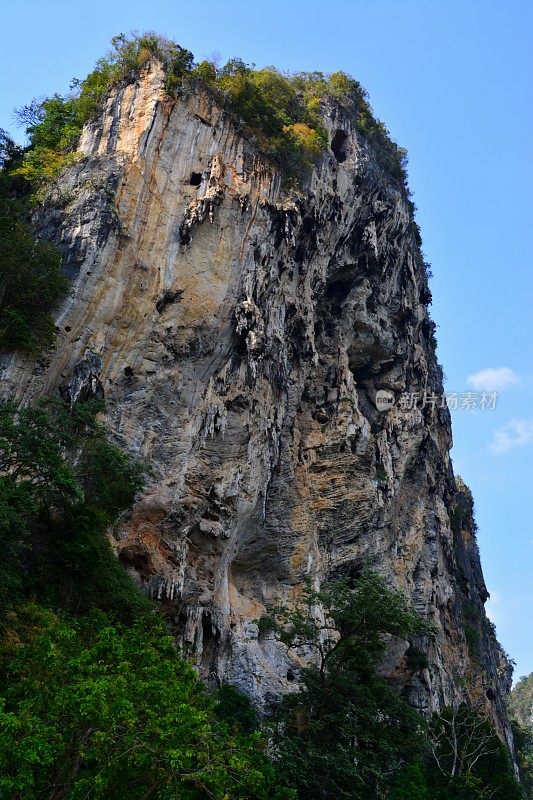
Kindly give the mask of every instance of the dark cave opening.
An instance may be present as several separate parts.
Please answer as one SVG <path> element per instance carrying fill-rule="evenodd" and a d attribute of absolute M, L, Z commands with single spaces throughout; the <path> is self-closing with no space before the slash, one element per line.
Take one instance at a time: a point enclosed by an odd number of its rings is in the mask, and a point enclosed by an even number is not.
<path fill-rule="evenodd" d="M 346 132 L 340 129 L 334 134 L 331 144 L 331 149 L 338 163 L 341 163 L 345 161 L 347 157 L 347 148 L 346 146 L 348 137 Z"/>

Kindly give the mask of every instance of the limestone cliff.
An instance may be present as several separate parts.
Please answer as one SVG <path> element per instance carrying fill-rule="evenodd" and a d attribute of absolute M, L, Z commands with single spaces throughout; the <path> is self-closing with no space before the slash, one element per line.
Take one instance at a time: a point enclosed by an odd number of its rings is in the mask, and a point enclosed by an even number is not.
<path fill-rule="evenodd" d="M 263 704 L 290 685 L 298 668 L 274 642 L 260 639 L 256 622 L 269 603 L 296 597 L 307 577 L 319 584 L 325 577 L 352 573 L 368 562 L 411 598 L 417 609 L 439 627 L 435 640 L 410 643 L 427 653 L 429 666 L 411 666 L 408 641 L 392 644 L 384 668 L 424 713 L 471 692 L 491 711 L 502 734 L 507 730 L 502 700 L 509 686 L 509 668 L 482 611 L 486 598 L 468 497 L 455 483 L 449 456 L 451 437 L 449 412 L 441 406 L 442 374 L 434 352 L 433 327 L 426 309 L 431 297 L 410 204 L 403 187 L 389 175 L 351 117 L 333 104 L 323 112 L 331 143 L 300 194 L 284 195 L 280 170 L 254 150 L 229 117 L 204 89 L 170 100 L 164 91 L 162 67 L 153 60 L 135 82 L 112 89 L 101 118 L 85 127 L 79 146 L 82 158 L 64 173 L 37 222 L 41 233 L 59 244 L 74 291 L 58 315 L 58 345 L 37 363 L 18 357 L 4 361 L 2 394 L 27 400 L 60 390 L 71 400 L 86 392 L 105 392 L 110 427 L 122 445 L 148 462 L 154 471 L 149 486 L 115 536 L 117 554 L 147 593 L 161 600 L 196 650 L 200 670 L 207 680 L 231 680 Z M 399 402 L 403 395 L 416 392 L 440 396 L 426 405 Z M 378 410 L 375 395 L 381 389 L 396 401 Z"/>

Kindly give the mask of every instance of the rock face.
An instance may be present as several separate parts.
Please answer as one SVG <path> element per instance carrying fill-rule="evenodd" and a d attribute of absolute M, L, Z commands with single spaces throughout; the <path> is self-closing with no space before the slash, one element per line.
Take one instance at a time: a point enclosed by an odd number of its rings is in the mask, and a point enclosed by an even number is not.
<path fill-rule="evenodd" d="M 270 602 L 296 599 L 307 577 L 318 584 L 329 576 L 352 574 L 368 562 L 408 595 L 418 610 L 438 625 L 436 640 L 411 643 L 428 654 L 428 668 L 409 668 L 408 641 L 392 644 L 384 668 L 424 713 L 470 694 L 481 700 L 504 735 L 507 729 L 502 699 L 509 686 L 509 668 L 484 616 L 485 592 L 468 498 L 456 487 L 449 457 L 451 434 L 449 412 L 441 406 L 442 374 L 434 353 L 433 328 L 426 309 L 430 296 L 410 204 L 403 189 L 380 165 L 376 154 L 341 108 L 330 106 L 323 112 L 331 143 L 299 196 L 287 199 L 279 171 L 255 151 L 220 107 L 202 89 L 171 101 L 164 93 L 162 68 L 153 61 L 135 83 L 112 90 L 101 119 L 85 127 L 79 147 L 83 157 L 64 174 L 39 222 L 41 233 L 58 243 L 75 290 L 58 315 L 58 344 L 38 365 L 17 357 L 4 367 L 2 393 L 29 401 L 44 393 L 105 393 L 109 424 L 118 442 L 153 466 L 150 485 L 116 535 L 117 554 L 146 591 L 163 602 L 197 652 L 199 667 L 206 680 L 232 680 L 262 704 L 291 685 L 296 667 L 279 644 L 259 637 L 256 622 Z M 412 402 L 412 392 L 434 397 L 424 404 Z M 384 405 L 376 406 L 377 391 L 386 392 Z"/>

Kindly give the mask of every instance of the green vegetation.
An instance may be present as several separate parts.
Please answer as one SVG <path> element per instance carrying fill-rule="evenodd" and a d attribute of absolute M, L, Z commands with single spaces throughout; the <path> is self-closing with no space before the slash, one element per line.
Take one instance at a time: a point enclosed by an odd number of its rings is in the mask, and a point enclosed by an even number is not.
<path fill-rule="evenodd" d="M 455 480 L 457 492 L 455 496 L 455 502 L 449 512 L 450 523 L 452 531 L 455 536 L 459 536 L 463 527 L 470 519 L 475 531 L 475 524 L 473 516 L 474 512 L 474 506 L 473 497 L 470 489 L 464 482 L 460 476 L 456 476 Z"/>
<path fill-rule="evenodd" d="M 518 723 L 524 727 L 531 727 L 533 730 L 533 672 L 530 675 L 521 677 L 511 692 L 509 703 L 509 710 L 511 715 Z"/>
<path fill-rule="evenodd" d="M 504 749 L 487 724 L 468 711 L 444 710 L 430 727 L 377 672 L 387 636 L 430 637 L 433 630 L 376 574 L 366 569 L 353 582 L 338 581 L 317 592 L 307 589 L 302 607 L 273 609 L 261 635 L 276 635 L 291 650 L 315 651 L 316 666 L 302 670 L 300 691 L 284 698 L 275 717 L 264 729 L 248 700 L 228 685 L 210 696 L 176 649 L 159 612 L 138 593 L 107 545 L 106 530 L 133 499 L 142 482 L 143 468 L 111 444 L 97 416 L 103 405 L 94 400 L 72 406 L 46 399 L 39 406 L 21 409 L 5 403 L 0 409 L 0 528 L 4 558 L 0 580 L 4 618 L 0 634 L 0 797 L 27 800 L 34 798 L 150 798 L 310 800 L 419 797 L 428 800 L 513 800 L 518 797 Z M 440 729 L 449 718 L 457 721 L 461 769 L 456 769 Z M 474 763 L 469 748 L 473 740 L 485 749 Z M 419 650 L 410 648 L 418 666 L 424 662 Z M 326 617 L 308 613 L 321 605 Z"/>
<path fill-rule="evenodd" d="M 98 115 L 109 87 L 119 83 L 132 81 L 152 57 L 158 59 L 165 67 L 165 86 L 169 96 L 190 92 L 195 83 L 199 83 L 212 92 L 245 134 L 261 151 L 283 166 L 285 177 L 296 179 L 308 170 L 329 144 L 321 113 L 325 105 L 334 101 L 349 113 L 361 134 L 371 142 L 384 169 L 403 186 L 405 182 L 406 152 L 392 141 L 384 124 L 374 118 L 366 93 L 358 82 L 341 71 L 327 76 L 320 72 L 284 74 L 272 67 L 257 69 L 238 58 L 230 59 L 221 69 L 213 62 L 205 61 L 195 64 L 192 53 L 169 39 L 152 33 L 139 36 L 120 35 L 113 38 L 111 51 L 97 62 L 94 70 L 83 80 L 74 80 L 71 85 L 72 93 L 66 97 L 55 95 L 42 101 L 34 101 L 17 112 L 20 122 L 25 125 L 30 142 L 16 173 L 32 184 L 34 200 L 43 200 L 46 184 L 77 158 L 76 145 L 84 124 Z"/>
<path fill-rule="evenodd" d="M 51 314 L 68 293 L 69 282 L 60 272 L 60 254 L 50 242 L 36 240 L 31 231 L 26 201 L 29 188 L 22 177 L 14 174 L 23 157 L 22 152 L 4 132 L 0 130 L 0 237 L 2 244 L 0 255 L 0 351 L 17 349 L 35 353 L 52 344 L 55 338 L 55 326 Z"/>
<path fill-rule="evenodd" d="M 266 755 L 266 739 L 257 729 L 257 716 L 247 700 L 230 687 L 224 687 L 214 696 L 209 695 L 174 647 L 162 616 L 137 590 L 111 551 L 105 531 L 130 504 L 143 480 L 143 467 L 110 443 L 97 414 L 103 407 L 97 400 L 71 406 L 55 400 L 43 400 L 38 406 L 18 409 L 10 403 L 0 406 L 0 534 L 3 556 L 0 574 L 2 623 L 0 634 L 0 797 L 21 800 L 37 798 L 175 798 L 273 798 L 289 800 L 294 794 L 279 787 L 275 769 Z"/>
<path fill-rule="evenodd" d="M 316 666 L 302 670 L 300 693 L 287 695 L 281 703 L 273 734 L 274 751 L 284 782 L 297 789 L 299 797 L 308 800 L 359 799 L 371 797 L 401 800 L 520 800 L 522 793 L 514 778 L 508 753 L 489 723 L 470 706 L 446 707 L 427 724 L 378 673 L 378 667 L 385 650 L 385 636 L 430 636 L 433 628 L 410 609 L 402 595 L 388 588 L 379 576 L 366 569 L 354 582 L 339 581 L 318 592 L 308 589 L 301 605 L 291 609 L 272 609 L 276 635 L 293 652 L 315 652 Z M 406 659 L 411 668 L 421 669 L 428 664 L 425 654 L 411 644 Z M 316 610 L 320 605 L 325 611 L 324 617 L 317 616 Z"/>
<path fill-rule="evenodd" d="M 520 780 L 526 796 L 528 800 L 533 800 L 533 731 L 531 726 L 524 727 L 514 719 L 511 722 L 515 747 L 516 758 L 520 776 Z"/>
<path fill-rule="evenodd" d="M 220 687 L 216 693 L 216 703 L 215 712 L 218 717 L 234 728 L 246 733 L 251 733 L 258 730 L 260 727 L 259 717 L 257 712 L 246 695 L 237 690 L 234 686 L 227 684 Z"/>
<path fill-rule="evenodd" d="M 36 798 L 103 799 L 144 798 L 200 800 L 234 798 L 291 798 L 293 793 L 276 788 L 276 774 L 265 754 L 265 741 L 260 733 L 247 734 L 217 717 L 215 700 L 203 689 L 191 667 L 180 658 L 159 614 L 142 615 L 132 626 L 124 626 L 99 613 L 68 620 L 35 605 L 24 605 L 8 617 L 0 653 L 0 796 L 17 800 L 32 800 Z"/>
<path fill-rule="evenodd" d="M 212 65 L 212 71 L 208 75 L 205 63 L 199 66 L 198 76 L 203 83 L 211 87 L 218 95 L 226 109 L 235 117 L 245 134 L 265 153 L 283 164 L 290 173 L 297 173 L 309 167 L 327 146 L 327 136 L 311 97 L 308 101 L 302 92 L 297 90 L 293 79 L 283 75 L 273 68 L 256 70 L 239 59 L 232 59 L 219 71 Z"/>
<path fill-rule="evenodd" d="M 142 467 L 108 441 L 105 430 L 95 416 L 102 406 L 95 401 L 70 407 L 59 401 L 44 400 L 38 406 L 19 409 L 8 403 L 0 404 L 0 530 L 4 555 L 0 569 L 0 610 L 4 611 L 31 595 L 55 607 L 81 613 L 96 607 L 109 611 L 122 618 L 129 618 L 146 607 L 146 602 L 136 589 L 113 555 L 105 533 L 121 511 L 130 506 L 136 492 L 142 484 Z"/>
<path fill-rule="evenodd" d="M 282 165 L 289 175 L 297 176 L 310 167 L 328 145 L 327 134 L 322 121 L 322 112 L 325 106 L 333 102 L 341 106 L 355 120 L 357 128 L 372 144 L 383 168 L 403 185 L 406 179 L 407 153 L 392 141 L 386 127 L 374 118 L 366 92 L 358 82 L 343 72 L 335 72 L 327 76 L 320 72 L 284 74 L 272 67 L 257 69 L 235 57 L 221 68 L 205 60 L 193 68 L 189 76 L 196 78 L 215 93 L 223 105 L 235 118 L 245 134 L 257 147 Z"/>
<path fill-rule="evenodd" d="M 513 734 L 521 780 L 528 800 L 533 800 L 533 673 L 521 678 L 512 690 L 509 700 L 509 713 L 512 719 Z"/>
<path fill-rule="evenodd" d="M 474 707 L 464 704 L 454 707 L 445 707 L 433 717 L 430 727 L 430 740 L 431 755 L 426 774 L 430 800 L 483 800 L 488 797 L 497 800 L 521 800 L 523 794 L 514 777 L 509 754 L 489 722 Z"/>
<path fill-rule="evenodd" d="M 300 692 L 286 696 L 282 703 L 274 738 L 276 755 L 285 781 L 298 790 L 299 796 L 308 800 L 353 799 L 383 796 L 392 778 L 407 760 L 412 760 L 419 755 L 423 720 L 376 671 L 385 649 L 384 635 L 406 636 L 431 632 L 431 628 L 408 607 L 402 595 L 387 588 L 382 578 L 366 569 L 354 582 L 340 581 L 318 592 L 307 589 L 304 604 L 291 610 L 275 609 L 279 637 L 291 651 L 315 652 L 317 665 L 302 671 Z M 316 622 L 311 610 L 319 604 L 325 609 L 325 621 Z"/>
<path fill-rule="evenodd" d="M 127 37 L 122 34 L 112 38 L 112 50 L 104 57 L 98 60 L 94 70 L 82 81 L 75 79 L 72 83 L 72 94 L 66 98 L 56 95 L 43 101 L 34 101 L 17 112 L 20 122 L 25 125 L 30 142 L 21 164 L 16 169 L 14 173 L 28 180 L 34 190 L 34 199 L 43 200 L 43 190 L 49 180 L 54 178 L 69 164 L 77 159 L 75 148 L 84 124 L 95 118 L 101 110 L 104 97 L 109 88 L 118 83 L 134 80 L 144 65 L 154 56 L 165 64 L 169 80 L 176 80 L 192 68 L 192 53 L 162 37 L 150 33 L 139 37 Z"/>
<path fill-rule="evenodd" d="M 0 237 L 2 241 L 0 256 L 0 350 L 18 349 L 35 353 L 52 344 L 55 338 L 55 326 L 51 313 L 68 293 L 69 281 L 60 273 L 60 256 L 55 247 L 47 242 L 36 241 L 27 225 L 20 216 L 13 214 L 13 206 L 0 201 Z"/>

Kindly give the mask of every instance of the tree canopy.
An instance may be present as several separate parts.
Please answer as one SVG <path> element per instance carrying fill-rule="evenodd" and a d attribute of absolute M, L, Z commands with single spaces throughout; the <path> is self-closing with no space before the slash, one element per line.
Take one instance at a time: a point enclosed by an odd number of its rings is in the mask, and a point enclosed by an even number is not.
<path fill-rule="evenodd" d="M 229 800 L 274 798 L 288 800 L 294 793 L 277 786 L 275 770 L 266 755 L 266 741 L 260 733 L 243 733 L 216 715 L 216 701 L 199 682 L 192 668 L 179 656 L 162 619 L 155 612 L 139 617 L 132 626 L 124 626 L 95 611 L 87 617 L 66 619 L 34 605 L 25 605 L 9 616 L 0 651 L 0 796 L 14 800 L 41 798 L 95 799 L 152 798 L 156 800 Z"/>

